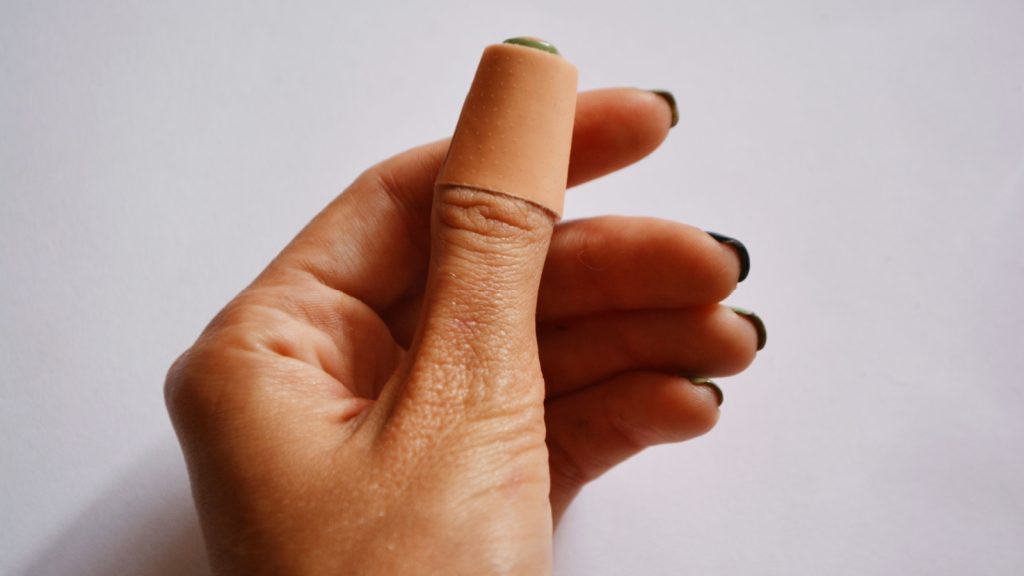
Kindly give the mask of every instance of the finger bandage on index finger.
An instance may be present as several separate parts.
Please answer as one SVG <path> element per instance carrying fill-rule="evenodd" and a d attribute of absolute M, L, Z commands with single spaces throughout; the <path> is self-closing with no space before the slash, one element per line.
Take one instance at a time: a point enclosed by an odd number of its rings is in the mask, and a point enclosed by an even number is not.
<path fill-rule="evenodd" d="M 576 101 L 577 69 L 558 54 L 521 45 L 497 44 L 485 49 L 464 106 L 446 159 L 437 178 L 435 187 L 458 186 L 518 197 L 541 206 L 558 216 L 562 214 L 566 186 Z"/>

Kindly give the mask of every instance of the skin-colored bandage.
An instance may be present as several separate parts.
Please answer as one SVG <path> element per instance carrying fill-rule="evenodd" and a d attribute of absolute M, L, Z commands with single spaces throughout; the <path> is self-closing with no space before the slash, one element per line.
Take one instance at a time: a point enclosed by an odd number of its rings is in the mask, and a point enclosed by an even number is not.
<path fill-rule="evenodd" d="M 526 46 L 507 43 L 489 46 L 485 49 L 464 106 L 446 159 L 438 176 L 435 188 L 454 186 L 500 193 L 521 198 L 541 206 L 561 217 L 563 208 L 576 103 L 577 69 L 558 54 Z"/>

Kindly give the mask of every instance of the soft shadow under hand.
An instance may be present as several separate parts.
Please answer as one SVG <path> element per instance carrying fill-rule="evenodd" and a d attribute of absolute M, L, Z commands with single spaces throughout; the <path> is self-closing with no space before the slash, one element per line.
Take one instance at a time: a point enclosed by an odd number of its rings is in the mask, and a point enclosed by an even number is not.
<path fill-rule="evenodd" d="M 96 500 L 75 517 L 70 519 L 64 531 L 50 539 L 47 548 L 38 552 L 23 571 L 24 576 L 55 575 L 109 576 L 114 575 L 161 576 L 206 575 L 210 573 L 207 563 L 197 519 L 190 495 L 187 476 L 180 452 L 173 438 L 168 438 L 147 454 L 109 486 Z"/>

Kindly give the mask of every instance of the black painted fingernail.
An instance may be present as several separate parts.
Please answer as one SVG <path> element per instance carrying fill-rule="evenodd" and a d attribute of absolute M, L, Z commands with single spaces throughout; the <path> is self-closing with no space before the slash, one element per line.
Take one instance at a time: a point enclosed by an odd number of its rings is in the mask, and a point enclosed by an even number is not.
<path fill-rule="evenodd" d="M 737 307 L 730 307 L 734 312 L 748 319 L 755 327 L 758 339 L 757 346 L 758 351 L 762 350 L 765 346 L 767 338 L 766 327 L 763 321 L 758 315 L 751 311 Z"/>
<path fill-rule="evenodd" d="M 733 238 L 717 233 L 708 231 L 707 233 L 719 242 L 732 247 L 739 257 L 741 270 L 740 271 L 738 282 L 741 282 L 747 278 L 750 270 L 750 260 L 748 251 L 743 243 Z"/>
<path fill-rule="evenodd" d="M 720 387 L 711 380 L 706 378 L 698 377 L 700 378 L 690 378 L 690 381 L 695 385 L 707 387 L 712 390 L 716 397 L 717 405 L 720 406 L 724 403 L 724 394 Z"/>
<path fill-rule="evenodd" d="M 557 55 L 561 54 L 553 44 L 537 38 L 529 37 L 516 37 L 505 40 L 503 43 L 523 46 L 537 49 Z"/>
<path fill-rule="evenodd" d="M 677 126 L 679 119 L 679 113 L 675 97 L 670 91 L 657 89 L 659 90 L 649 90 L 653 93 L 663 98 L 668 104 L 671 110 L 671 119 L 670 128 Z"/>

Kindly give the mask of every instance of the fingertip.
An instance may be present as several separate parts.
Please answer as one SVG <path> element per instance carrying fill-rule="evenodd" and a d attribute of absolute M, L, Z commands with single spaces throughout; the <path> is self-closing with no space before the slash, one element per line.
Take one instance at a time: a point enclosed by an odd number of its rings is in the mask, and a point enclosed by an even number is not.
<path fill-rule="evenodd" d="M 767 332 L 765 323 L 757 314 L 749 310 L 734 306 L 730 306 L 734 313 L 748 321 L 750 326 L 754 328 L 756 336 L 756 350 L 759 351 L 765 347 L 767 339 Z"/>
<path fill-rule="evenodd" d="M 715 427 L 720 417 L 720 404 L 718 396 L 715 391 L 703 384 L 697 378 L 691 379 L 681 378 L 666 378 L 663 389 L 664 396 L 651 401 L 661 400 L 654 405 L 663 411 L 660 418 L 653 421 L 660 422 L 670 442 L 676 442 L 691 439 L 705 434 Z"/>
<path fill-rule="evenodd" d="M 663 99 L 668 108 L 669 116 L 668 115 L 669 124 L 669 128 L 673 128 L 679 123 L 679 114 L 677 102 L 673 93 L 667 90 L 658 89 L 650 91 Z"/>
<path fill-rule="evenodd" d="M 658 444 L 684 441 L 704 434 L 713 428 L 719 417 L 718 405 L 712 393 L 680 376 L 661 372 L 639 371 L 624 373 L 569 395 L 555 399 L 548 404 L 545 411 L 552 476 L 552 503 L 556 517 L 581 486 L 647 447 Z"/>
<path fill-rule="evenodd" d="M 613 414 L 619 418 L 620 424 L 633 430 L 634 436 L 641 437 L 646 445 L 685 441 L 705 434 L 716 425 L 719 417 L 719 405 L 714 393 L 703 386 L 694 385 L 691 381 L 680 376 L 652 373 L 635 373 L 635 385 L 620 388 L 621 396 L 610 395 L 609 400 L 618 403 L 618 409 L 613 409 Z"/>
<path fill-rule="evenodd" d="M 737 282 L 742 282 L 748 277 L 750 270 L 750 255 L 748 250 L 742 242 L 729 236 L 715 232 L 707 231 L 707 234 L 723 246 L 729 248 L 736 258 L 739 268 L 737 276 Z"/>
<path fill-rule="evenodd" d="M 713 381 L 707 378 L 699 377 L 694 378 L 690 378 L 691 383 L 698 387 L 702 387 L 712 393 L 715 399 L 717 407 L 721 407 L 724 402 L 724 393 L 720 387 Z"/>
<path fill-rule="evenodd" d="M 703 303 L 709 304 L 723 301 L 736 290 L 741 272 L 741 264 L 734 250 L 697 227 L 669 221 L 665 227 L 667 235 L 673 233 L 681 240 L 673 244 L 675 251 L 675 261 L 687 262 L 686 270 L 695 278 L 699 278 L 705 296 Z"/>
<path fill-rule="evenodd" d="M 629 165 L 645 157 L 658 148 L 668 135 L 671 123 L 671 112 L 663 96 L 647 90 L 632 88 L 610 88 L 580 93 L 578 97 L 571 155 L 569 181 L 570 185 L 577 185 Z"/>
<path fill-rule="evenodd" d="M 743 371 L 753 363 L 759 350 L 759 332 L 753 322 L 728 305 L 716 305 L 713 312 L 715 321 L 723 327 L 722 333 L 729 336 L 721 338 L 718 344 L 718 348 L 722 362 L 715 374 L 722 376 L 734 375 Z"/>

